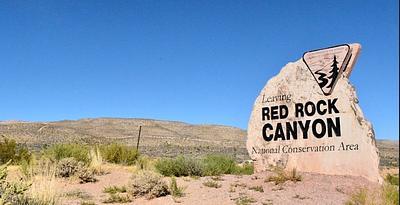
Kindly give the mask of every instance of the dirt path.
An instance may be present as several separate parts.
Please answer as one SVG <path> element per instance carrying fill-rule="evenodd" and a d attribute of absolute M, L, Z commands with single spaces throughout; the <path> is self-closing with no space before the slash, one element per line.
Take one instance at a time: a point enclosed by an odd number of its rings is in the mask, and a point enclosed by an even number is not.
<path fill-rule="evenodd" d="M 185 196 L 180 198 L 175 199 L 171 196 L 162 197 L 149 200 L 142 198 L 134 199 L 132 202 L 124 204 L 157 205 L 182 204 L 221 205 L 236 204 L 238 200 L 254 199 L 252 204 L 262 205 L 267 204 L 344 204 L 352 192 L 362 187 L 372 189 L 377 189 L 379 185 L 371 183 L 361 177 L 339 176 L 332 176 L 306 173 L 302 173 L 303 179 L 301 182 L 287 182 L 282 185 L 276 185 L 271 182 L 265 182 L 265 179 L 273 173 L 265 172 L 247 176 L 224 175 L 215 181 L 222 186 L 219 188 L 208 187 L 202 184 L 212 178 L 210 177 L 204 177 L 197 179 L 186 177 L 177 178 L 178 185 L 185 187 Z M 101 205 L 108 195 L 102 192 L 104 187 L 113 185 L 120 186 L 127 185 L 132 174 L 126 170 L 115 170 L 108 174 L 96 177 L 100 180 L 95 183 L 80 184 L 76 182 L 68 181 L 60 181 L 59 186 L 64 193 L 80 193 L 75 196 L 69 197 L 63 199 L 63 204 L 79 204 L 83 201 L 90 201 Z M 258 191 L 250 189 L 258 186 Z M 169 182 L 169 177 L 164 179 Z M 262 193 L 260 188 L 262 186 Z"/>

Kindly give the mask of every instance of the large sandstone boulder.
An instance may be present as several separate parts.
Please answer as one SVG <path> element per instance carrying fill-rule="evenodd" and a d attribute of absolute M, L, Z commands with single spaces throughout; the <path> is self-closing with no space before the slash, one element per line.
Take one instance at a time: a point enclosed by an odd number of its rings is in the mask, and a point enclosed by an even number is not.
<path fill-rule="evenodd" d="M 301 59 L 283 67 L 278 75 L 269 80 L 255 101 L 253 109 L 248 125 L 247 149 L 255 164 L 255 172 L 267 170 L 279 166 L 289 170 L 295 168 L 299 171 L 336 175 L 344 175 L 361 176 L 375 182 L 382 182 L 378 167 L 379 163 L 378 150 L 375 143 L 375 136 L 371 123 L 366 120 L 358 103 L 359 103 L 354 87 L 350 84 L 349 80 L 344 74 L 340 76 L 333 91 L 330 95 L 324 95 L 315 79 L 305 63 Z M 301 104 L 305 107 L 307 102 L 311 113 L 313 103 L 316 108 L 319 101 L 321 113 L 316 112 L 311 116 L 296 116 L 296 103 Z M 287 106 L 287 116 L 283 119 L 278 118 L 285 115 L 286 110 L 279 107 L 283 105 Z M 300 125 L 304 128 L 307 120 L 309 120 L 309 127 L 305 132 Z M 270 110 L 263 110 L 266 106 Z M 266 123 L 271 124 L 265 128 Z M 326 113 L 320 114 L 326 109 Z M 278 106 L 275 110 L 274 106 Z"/>

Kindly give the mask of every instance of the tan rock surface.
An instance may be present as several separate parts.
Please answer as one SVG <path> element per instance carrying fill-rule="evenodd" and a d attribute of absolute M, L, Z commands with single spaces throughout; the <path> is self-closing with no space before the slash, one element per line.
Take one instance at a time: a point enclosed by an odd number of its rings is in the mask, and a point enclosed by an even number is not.
<path fill-rule="evenodd" d="M 371 123 L 366 120 L 360 108 L 354 87 L 350 83 L 348 79 L 344 77 L 340 77 L 331 95 L 325 97 L 324 95 L 310 72 L 302 60 L 295 61 L 297 62 L 287 64 L 278 75 L 270 79 L 257 98 L 255 102 L 248 126 L 248 131 L 247 148 L 250 156 L 255 162 L 256 171 L 268 170 L 272 166 L 282 166 L 286 169 L 290 169 L 295 168 L 301 171 L 335 175 L 343 175 L 362 176 L 373 182 L 381 181 L 378 168 L 379 163 L 378 150 L 376 146 L 374 132 Z M 298 140 L 292 140 L 265 141 L 262 135 L 264 125 L 267 121 L 262 121 L 262 108 L 270 105 L 286 105 L 289 109 L 289 116 L 285 119 L 268 121 L 275 127 L 279 123 L 291 122 L 301 120 L 321 118 L 322 119 L 340 117 L 341 133 L 341 137 L 323 137 L 318 139 L 308 132 L 308 139 L 303 139 L 301 131 L 297 130 L 298 136 Z M 316 102 L 322 99 L 326 100 L 338 98 L 336 103 L 339 113 L 330 114 L 321 116 L 317 114 L 311 117 L 300 118 L 296 118 L 294 114 L 294 103 L 304 103 L 308 101 Z M 335 151 L 290 153 L 285 153 L 271 154 L 265 154 L 255 153 L 254 150 L 276 148 L 278 145 L 292 147 L 303 147 L 324 145 L 329 146 L 334 145 Z M 263 103 L 264 96 L 277 96 L 290 93 L 291 97 L 291 102 L 284 101 Z M 345 145 L 358 145 L 358 150 L 339 150 L 342 143 Z"/>

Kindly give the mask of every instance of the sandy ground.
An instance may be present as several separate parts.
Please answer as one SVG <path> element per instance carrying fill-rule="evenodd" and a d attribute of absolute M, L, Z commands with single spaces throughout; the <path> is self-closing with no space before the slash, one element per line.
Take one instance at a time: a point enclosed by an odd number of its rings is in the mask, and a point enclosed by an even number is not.
<path fill-rule="evenodd" d="M 245 196 L 255 199 L 256 202 L 250 204 L 264 205 L 269 204 L 344 204 L 352 193 L 360 188 L 367 188 L 371 190 L 377 190 L 379 185 L 370 182 L 361 177 L 339 176 L 334 176 L 306 173 L 301 173 L 303 180 L 297 183 L 291 182 L 287 182 L 282 185 L 276 185 L 271 182 L 265 182 L 265 179 L 274 173 L 268 172 L 264 172 L 248 176 L 243 176 L 227 175 L 221 176 L 221 181 L 216 181 L 222 186 L 219 188 L 213 188 L 202 185 L 206 180 L 213 180 L 209 177 L 204 177 L 196 179 L 185 177 L 177 178 L 178 186 L 185 186 L 185 197 L 175 198 L 168 196 L 148 200 L 144 198 L 138 198 L 127 204 L 144 205 L 194 204 L 209 205 L 215 205 L 236 204 L 237 199 Z M 76 197 L 69 197 L 63 198 L 63 204 L 79 204 L 83 201 L 90 201 L 100 205 L 107 198 L 108 194 L 102 192 L 104 187 L 115 185 L 120 186 L 127 185 L 133 172 L 122 169 L 117 169 L 105 175 L 96 177 L 100 180 L 94 183 L 80 184 L 75 181 L 59 181 L 59 188 L 65 193 L 79 192 L 83 195 L 80 199 Z M 262 186 L 263 192 L 256 191 L 248 189 L 255 186 Z M 165 178 L 166 182 L 171 179 Z"/>

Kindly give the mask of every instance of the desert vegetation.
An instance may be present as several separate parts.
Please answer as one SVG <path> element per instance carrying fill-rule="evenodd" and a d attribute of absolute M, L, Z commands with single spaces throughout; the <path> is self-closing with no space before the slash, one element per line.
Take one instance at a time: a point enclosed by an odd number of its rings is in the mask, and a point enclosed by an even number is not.
<path fill-rule="evenodd" d="M 93 146 L 78 144 L 57 144 L 35 152 L 29 151 L 26 147 L 17 145 L 15 141 L 7 138 L 3 136 L 2 142 L 0 144 L 0 157 L 2 166 L 0 170 L 0 204 L 29 204 L 60 204 L 61 192 L 57 190 L 56 183 L 57 179 L 67 179 L 81 183 L 93 183 L 97 181 L 96 175 L 101 175 L 107 172 L 104 167 L 108 163 L 126 165 L 131 165 L 135 163 L 139 156 L 138 152 L 130 147 L 119 144 L 113 144 L 97 146 Z M 118 202 L 128 202 L 129 197 L 112 192 L 122 191 L 114 187 L 106 190 L 111 196 L 104 201 L 111 203 Z M 7 168 L 11 165 L 18 167 L 21 175 L 22 182 L 18 180 L 12 181 L 7 179 L 8 172 Z M 140 159 L 144 165 L 143 158 Z"/>
<path fill-rule="evenodd" d="M 290 181 L 295 182 L 302 181 L 302 176 L 298 174 L 298 173 L 295 168 L 289 171 L 286 171 L 279 167 L 274 167 L 273 170 L 274 175 L 268 177 L 265 181 L 268 182 L 272 182 L 276 185 L 279 185 L 286 182 L 286 181 Z"/>
<path fill-rule="evenodd" d="M 222 155 L 207 155 L 202 158 L 194 158 L 182 156 L 179 156 L 175 158 L 165 158 L 158 160 L 155 166 L 156 170 L 161 174 L 165 176 L 174 176 L 178 177 L 183 176 L 216 176 L 224 174 L 237 174 L 239 175 L 244 174 L 249 175 L 253 174 L 253 166 L 248 163 L 242 165 L 238 165 L 233 158 L 228 156 Z"/>
<path fill-rule="evenodd" d="M 386 174 L 385 180 L 383 184 L 378 192 L 364 188 L 361 188 L 352 193 L 349 199 L 346 203 L 346 205 L 369 205 L 376 204 L 395 205 L 399 204 L 399 179 L 398 175 Z"/>
<path fill-rule="evenodd" d="M 11 204 L 22 205 L 39 204 L 62 204 L 63 199 L 78 198 L 82 200 L 80 204 L 92 204 L 91 197 L 82 197 L 75 192 L 63 193 L 56 184 L 63 180 L 80 183 L 96 183 L 99 176 L 108 174 L 113 167 L 120 167 L 132 173 L 132 177 L 127 184 L 108 186 L 102 190 L 107 196 L 100 202 L 105 203 L 127 203 L 142 197 L 149 199 L 170 195 L 176 198 L 185 196 L 185 188 L 179 185 L 175 177 L 188 176 L 194 177 L 211 176 L 219 176 L 225 174 L 253 174 L 252 164 L 248 163 L 240 165 L 232 157 L 225 155 L 209 155 L 202 157 L 179 156 L 174 158 L 153 158 L 140 154 L 136 149 L 125 145 L 115 143 L 94 146 L 83 144 L 57 144 L 35 151 L 30 151 L 26 147 L 18 145 L 15 141 L 4 138 L 0 145 L 0 158 L 3 164 L 0 170 L 0 205 Z M 12 165 L 23 181 L 7 179 L 8 172 L 7 168 Z M 217 182 L 217 185 L 209 185 L 216 188 L 221 187 Z M 170 184 L 165 178 L 170 177 Z"/>
<path fill-rule="evenodd" d="M 18 145 L 14 139 L 10 139 L 4 136 L 3 135 L 0 139 L 0 164 L 4 164 L 10 161 L 10 163 L 15 164 L 25 162 L 29 163 L 32 156 L 31 152 L 28 150 L 26 146 L 22 145 Z"/>
<path fill-rule="evenodd" d="M 291 184 L 300 183 L 308 179 L 303 174 L 294 170 L 285 170 L 275 167 L 265 175 L 254 174 L 253 164 L 248 162 L 239 163 L 233 155 L 221 154 L 208 154 L 200 156 L 188 155 L 179 155 L 175 157 L 153 157 L 141 154 L 134 147 L 116 143 L 97 145 L 69 143 L 46 146 L 38 150 L 30 150 L 26 146 L 18 144 L 14 141 L 3 137 L 0 146 L 1 167 L 0 172 L 0 205 L 11 204 L 21 205 L 68 204 L 72 201 L 76 204 L 90 204 L 137 203 L 142 204 L 144 200 L 149 200 L 160 197 L 171 198 L 174 203 L 183 202 L 194 195 L 191 189 L 186 188 L 195 185 L 201 190 L 217 194 L 226 192 L 232 201 L 237 204 L 252 204 L 258 202 L 264 204 L 273 204 L 273 199 L 259 199 L 260 194 L 267 195 L 266 193 L 285 193 Z M 398 204 L 398 187 L 399 181 L 398 174 L 386 174 L 385 183 L 376 193 L 371 189 L 361 187 L 348 194 L 345 204 Z M 100 195 L 81 188 L 80 183 L 88 187 L 101 186 Z M 292 200 L 311 200 L 309 196 L 297 193 L 291 196 Z M 116 183 L 106 184 L 102 181 L 106 178 Z M 68 191 L 63 190 L 63 186 L 76 188 Z M 107 176 L 116 174 L 116 178 Z M 344 190 L 336 193 L 345 194 Z"/>

